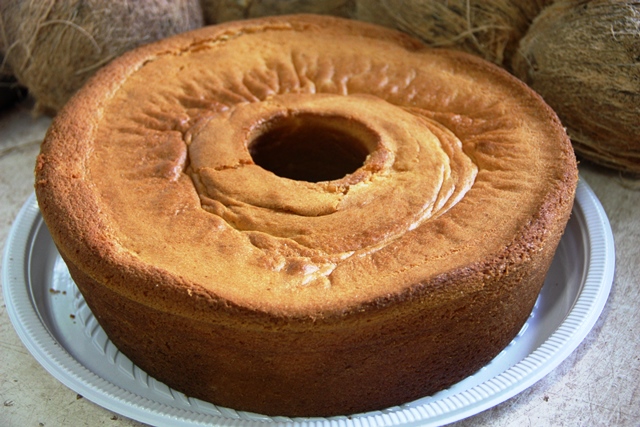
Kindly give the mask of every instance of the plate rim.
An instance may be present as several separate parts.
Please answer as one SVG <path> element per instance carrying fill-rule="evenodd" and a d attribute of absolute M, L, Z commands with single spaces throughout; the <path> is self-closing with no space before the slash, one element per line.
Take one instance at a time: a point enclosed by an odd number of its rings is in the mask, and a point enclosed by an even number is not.
<path fill-rule="evenodd" d="M 507 400 L 532 386 L 558 366 L 578 347 L 594 326 L 606 304 L 613 282 L 615 267 L 615 245 L 610 223 L 602 205 L 589 185 L 580 176 L 572 215 L 583 221 L 588 244 L 586 276 L 575 302 L 558 328 L 540 345 L 519 362 L 492 378 L 466 390 L 414 406 L 400 406 L 353 416 L 341 416 L 325 418 L 302 418 L 270 417 L 245 412 L 240 413 L 231 409 L 218 415 L 200 413 L 170 406 L 133 393 L 114 384 L 86 368 L 60 345 L 44 324 L 31 298 L 28 267 L 33 240 L 40 227 L 44 226 L 34 192 L 24 203 L 10 229 L 5 245 L 2 267 L 3 294 L 8 315 L 20 339 L 32 356 L 53 376 L 66 386 L 99 406 L 137 421 L 158 426 L 169 424 L 173 426 L 236 425 L 275 425 L 292 427 L 305 426 L 341 427 L 380 426 L 434 426 L 457 421 L 479 413 Z M 25 278 L 24 286 L 20 286 L 20 275 Z"/>

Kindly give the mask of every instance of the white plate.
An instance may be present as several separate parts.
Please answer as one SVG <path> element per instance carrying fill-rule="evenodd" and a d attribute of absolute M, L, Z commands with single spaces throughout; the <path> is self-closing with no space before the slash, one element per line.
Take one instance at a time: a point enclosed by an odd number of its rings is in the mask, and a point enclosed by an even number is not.
<path fill-rule="evenodd" d="M 4 254 L 2 276 L 5 303 L 11 320 L 24 345 L 47 371 L 71 389 L 97 404 L 126 417 L 156 426 L 251 426 L 322 427 L 432 426 L 445 424 L 471 416 L 504 401 L 529 387 L 561 363 L 581 342 L 596 322 L 607 300 L 613 280 L 615 254 L 613 237 L 605 212 L 591 189 L 582 179 L 579 184 L 573 213 L 533 312 L 520 333 L 504 351 L 480 371 L 448 389 L 431 396 L 401 406 L 363 414 L 326 418 L 299 418 L 269 417 L 220 407 L 188 397 L 149 377 L 126 358 L 108 339 L 83 300 L 58 253 L 43 222 L 33 195 L 24 205 L 10 231 Z"/>

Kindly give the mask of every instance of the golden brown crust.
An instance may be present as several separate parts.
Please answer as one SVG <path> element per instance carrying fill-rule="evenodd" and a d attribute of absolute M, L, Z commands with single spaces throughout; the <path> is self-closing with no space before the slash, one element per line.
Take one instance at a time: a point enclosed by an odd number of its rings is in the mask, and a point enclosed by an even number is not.
<path fill-rule="evenodd" d="M 429 49 L 405 35 L 370 25 L 341 19 L 300 15 L 230 23 L 178 36 L 129 53 L 98 74 L 57 117 L 44 142 L 36 170 L 36 193 L 47 225 L 76 282 L 112 340 L 140 366 L 175 387 L 216 403 L 269 414 L 326 415 L 379 408 L 431 393 L 458 380 L 482 366 L 513 338 L 530 312 L 571 211 L 577 176 L 573 150 L 554 112 L 529 88 L 493 65 L 461 53 Z M 263 134 L 305 126 L 358 140 L 368 156 L 360 168 L 341 178 L 315 182 L 283 178 L 256 165 L 250 151 Z M 145 332 L 148 345 L 139 346 L 139 320 L 154 318 L 158 326 Z M 171 370 L 166 366 L 198 356 L 202 363 Z M 231 352 L 244 360 L 237 367 L 222 362 Z M 192 381 L 204 368 L 216 373 Z M 246 396 L 246 387 L 261 391 Z M 330 381 L 319 368 L 332 372 Z"/>

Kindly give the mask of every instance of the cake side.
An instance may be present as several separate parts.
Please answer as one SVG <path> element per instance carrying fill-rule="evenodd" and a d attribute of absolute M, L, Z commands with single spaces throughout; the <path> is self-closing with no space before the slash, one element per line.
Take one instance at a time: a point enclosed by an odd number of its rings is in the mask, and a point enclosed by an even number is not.
<path fill-rule="evenodd" d="M 155 378 L 188 395 L 222 406 L 270 415 L 305 416 L 327 416 L 359 413 L 399 405 L 435 393 L 473 374 L 499 353 L 518 332 L 528 317 L 542 284 L 556 246 L 548 243 L 538 256 L 515 267 L 511 264 L 509 273 L 493 271 L 487 266 L 479 271 L 445 275 L 428 284 L 430 288 L 448 287 L 452 282 L 462 289 L 482 287 L 482 291 L 468 292 L 434 306 L 429 295 L 419 298 L 407 298 L 401 303 L 347 317 L 342 321 L 327 325 L 320 321 L 313 326 L 280 320 L 261 327 L 234 319 L 227 324 L 208 323 L 163 312 L 117 294 L 92 280 L 69 264 L 70 271 L 92 310 L 112 341 L 138 366 Z"/>

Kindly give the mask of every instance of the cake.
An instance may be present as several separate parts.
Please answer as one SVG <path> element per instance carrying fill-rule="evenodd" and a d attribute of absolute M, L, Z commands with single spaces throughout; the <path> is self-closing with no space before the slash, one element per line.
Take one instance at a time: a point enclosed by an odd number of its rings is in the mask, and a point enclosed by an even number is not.
<path fill-rule="evenodd" d="M 328 416 L 377 410 L 428 396 L 475 373 L 509 344 L 531 313 L 571 211 L 577 180 L 576 159 L 564 130 L 553 111 L 531 89 L 501 69 L 469 54 L 429 48 L 400 32 L 341 18 L 295 15 L 225 23 L 180 35 L 130 51 L 101 70 L 58 114 L 45 137 L 36 166 L 36 194 L 44 220 L 83 297 L 112 342 L 141 369 L 176 390 L 220 406 L 269 415 Z"/>

